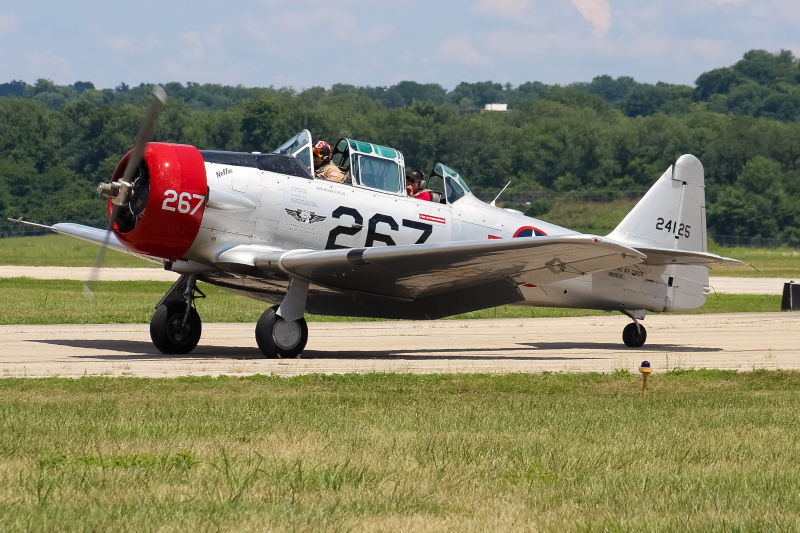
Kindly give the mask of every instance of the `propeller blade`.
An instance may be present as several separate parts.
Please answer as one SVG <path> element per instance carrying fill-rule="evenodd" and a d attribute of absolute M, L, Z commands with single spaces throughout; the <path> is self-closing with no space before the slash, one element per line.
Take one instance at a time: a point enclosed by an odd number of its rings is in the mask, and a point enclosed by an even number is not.
<path fill-rule="evenodd" d="M 113 227 L 116 221 L 118 211 L 121 209 L 120 206 L 112 205 L 112 211 L 109 217 L 109 222 L 106 228 L 106 235 L 103 243 L 97 255 L 89 278 L 84 286 L 83 291 L 84 297 L 88 300 L 92 300 L 95 294 L 100 270 L 104 262 L 108 244 L 111 236 Z"/>
<path fill-rule="evenodd" d="M 140 127 L 131 155 L 120 179 L 118 192 L 111 200 L 111 211 L 106 229 L 106 237 L 99 251 L 89 278 L 84 286 L 83 294 L 88 299 L 93 299 L 95 293 L 100 271 L 104 262 L 110 237 L 121 209 L 127 208 L 133 186 L 131 179 L 137 170 L 144 156 L 145 150 L 154 129 L 159 113 L 166 103 L 167 97 L 166 93 L 159 85 L 155 85 L 152 92 L 154 98 L 149 107 Z M 102 183 L 98 189 L 99 193 L 104 188 Z"/>
<path fill-rule="evenodd" d="M 154 98 L 144 118 L 138 134 L 132 151 L 131 156 L 120 180 L 120 188 L 118 194 L 112 201 L 113 204 L 120 206 L 126 205 L 129 199 L 129 195 L 132 188 L 131 178 L 138 168 L 141 161 L 155 125 L 158 116 L 162 108 L 166 102 L 167 96 L 164 90 L 160 86 L 156 85 L 153 89 Z"/>

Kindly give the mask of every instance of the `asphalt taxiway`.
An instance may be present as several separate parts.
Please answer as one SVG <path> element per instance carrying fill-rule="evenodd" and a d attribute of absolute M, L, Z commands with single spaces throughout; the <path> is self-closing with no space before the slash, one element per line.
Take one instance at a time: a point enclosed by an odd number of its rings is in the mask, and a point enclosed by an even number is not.
<path fill-rule="evenodd" d="M 653 315 L 644 320 L 649 342 L 639 349 L 626 348 L 621 341 L 621 330 L 630 320 L 620 315 L 592 317 L 485 320 L 446 320 L 423 322 L 309 323 L 309 343 L 299 359 L 266 359 L 261 356 L 254 339 L 254 324 L 204 323 L 200 344 L 190 355 L 161 355 L 150 342 L 148 325 L 0 325 L 0 377 L 77 377 L 87 375 L 169 377 L 175 376 L 272 374 L 286 376 L 313 373 L 388 372 L 432 373 L 447 372 L 496 372 L 584 371 L 611 372 L 618 368 L 635 372 L 642 360 L 649 360 L 657 373 L 677 368 L 716 368 L 746 371 L 757 369 L 800 369 L 797 332 L 800 327 L 800 313 L 777 312 L 709 315 Z"/>

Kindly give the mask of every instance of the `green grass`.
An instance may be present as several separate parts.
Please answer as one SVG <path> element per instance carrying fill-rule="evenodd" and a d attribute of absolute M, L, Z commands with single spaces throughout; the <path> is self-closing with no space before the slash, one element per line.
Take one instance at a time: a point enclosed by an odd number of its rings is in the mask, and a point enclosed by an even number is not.
<path fill-rule="evenodd" d="M 84 282 L 68 280 L 39 280 L 28 278 L 0 278 L 0 292 L 3 304 L 0 308 L 0 324 L 59 324 L 102 323 L 149 323 L 156 305 L 171 286 L 169 282 L 136 281 L 132 282 L 99 282 L 95 298 L 89 302 L 82 297 Z M 202 282 L 199 287 L 209 298 L 197 301 L 197 309 L 205 322 L 256 322 L 268 304 L 233 294 Z M 704 306 L 689 313 L 763 312 L 780 310 L 781 296 L 719 294 L 710 296 Z M 455 316 L 450 318 L 524 318 L 590 316 L 607 314 L 601 311 L 573 309 L 502 306 Z M 308 321 L 356 321 L 375 320 L 307 315 Z"/>
<path fill-rule="evenodd" d="M 640 399 L 640 376 L 627 374 L 392 375 L 378 374 L 333 376 L 153 379 L 109 378 L 0 379 L 0 531 L 791 531 L 800 523 L 800 372 L 740 372 L 699 370 L 653 375 L 648 400 Z"/>
<path fill-rule="evenodd" d="M 0 265 L 89 267 L 94 266 L 99 249 L 97 245 L 64 235 L 46 235 L 35 237 L 17 237 L 0 239 Z M 162 268 L 160 264 L 155 264 L 124 253 L 108 250 L 105 257 L 104 266 L 111 267 L 147 267 Z"/>
<path fill-rule="evenodd" d="M 0 278 L 0 289 L 4 304 L 0 310 L 0 324 L 101 323 L 149 323 L 156 305 L 171 286 L 171 282 L 136 281 L 122 282 L 98 282 L 94 299 L 86 300 L 83 296 L 84 282 L 71 280 L 37 280 L 29 278 Z M 201 290 L 209 296 L 206 300 L 199 300 L 197 305 L 203 320 L 210 322 L 255 322 L 266 308 L 267 304 L 229 293 L 210 285 L 200 284 Z"/>
<path fill-rule="evenodd" d="M 753 266 L 731 267 L 715 267 L 710 270 L 710 276 L 760 278 L 782 278 L 788 280 L 795 279 L 800 281 L 800 250 L 786 248 L 772 249 L 744 248 L 731 248 L 719 246 L 709 243 L 709 252 L 743 261 Z"/>

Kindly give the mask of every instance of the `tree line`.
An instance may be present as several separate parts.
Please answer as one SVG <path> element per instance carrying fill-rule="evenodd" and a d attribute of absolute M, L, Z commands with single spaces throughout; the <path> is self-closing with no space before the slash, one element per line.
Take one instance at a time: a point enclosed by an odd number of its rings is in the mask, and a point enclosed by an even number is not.
<path fill-rule="evenodd" d="M 271 151 L 302 129 L 309 129 L 315 137 L 332 143 L 343 136 L 395 147 L 403 153 L 408 167 L 428 170 L 439 160 L 459 171 L 473 188 L 499 189 L 510 179 L 512 192 L 543 188 L 561 193 L 618 190 L 644 190 L 684 152 L 698 156 L 706 168 L 709 230 L 712 234 L 772 238 L 794 245 L 800 242 L 800 61 L 789 52 L 770 53 L 753 49 L 732 66 L 712 70 L 699 76 L 694 86 L 639 83 L 628 77 L 599 76 L 590 82 L 561 86 L 530 82 L 515 87 L 491 82 L 461 83 L 450 92 L 437 85 L 406 81 L 390 87 L 358 87 L 343 84 L 297 91 L 290 88 L 249 88 L 203 84 L 164 84 L 170 98 L 154 132 L 154 140 L 192 144 L 200 148 L 240 151 Z M 108 180 L 121 156 L 130 148 L 148 101 L 151 84 L 97 90 L 90 81 L 62 87 L 44 79 L 32 85 L 16 80 L 0 85 L 0 229 L 8 225 L 4 218 L 20 216 L 47 224 L 66 220 L 98 225 L 103 223 L 103 204 L 95 192 L 97 182 Z M 488 103 L 508 103 L 509 112 L 477 112 Z M 530 207 L 530 215 L 542 214 L 548 207 L 540 203 Z"/>

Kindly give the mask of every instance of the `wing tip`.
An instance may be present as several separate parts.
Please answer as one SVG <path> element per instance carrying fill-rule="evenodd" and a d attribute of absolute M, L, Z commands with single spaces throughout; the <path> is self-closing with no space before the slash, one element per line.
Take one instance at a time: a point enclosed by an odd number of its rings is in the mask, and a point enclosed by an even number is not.
<path fill-rule="evenodd" d="M 15 219 L 10 217 L 6 219 L 11 222 L 18 223 L 35 227 L 38 227 L 52 230 L 55 229 L 51 226 L 45 225 L 23 220 L 22 217 Z"/>

